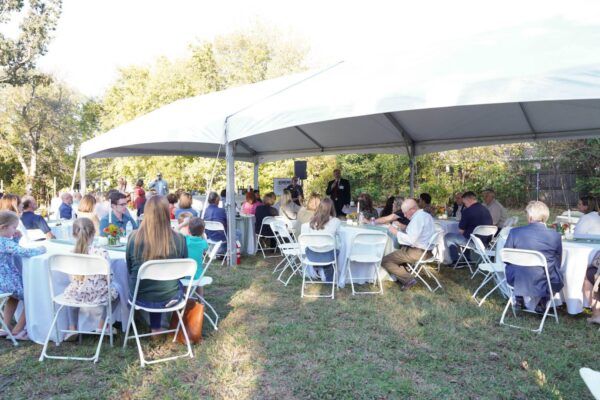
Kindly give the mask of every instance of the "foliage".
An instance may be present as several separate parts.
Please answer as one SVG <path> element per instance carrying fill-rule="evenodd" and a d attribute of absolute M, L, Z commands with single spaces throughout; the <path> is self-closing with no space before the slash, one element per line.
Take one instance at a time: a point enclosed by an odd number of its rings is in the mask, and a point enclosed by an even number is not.
<path fill-rule="evenodd" d="M 45 54 L 51 38 L 51 34 L 55 29 L 61 13 L 62 0 L 4 0 L 0 4 L 0 24 L 5 24 L 11 22 L 11 18 L 24 12 L 23 18 L 19 25 L 19 35 L 13 39 L 0 32 L 0 84 L 7 84 L 17 86 L 39 79 L 41 75 L 35 73 L 35 64 L 38 57 Z"/>

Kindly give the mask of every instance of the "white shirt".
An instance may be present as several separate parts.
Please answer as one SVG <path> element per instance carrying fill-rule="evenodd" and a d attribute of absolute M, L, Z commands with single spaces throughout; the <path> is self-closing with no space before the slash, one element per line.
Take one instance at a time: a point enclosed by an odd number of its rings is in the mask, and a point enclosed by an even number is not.
<path fill-rule="evenodd" d="M 489 205 L 484 203 L 483 203 L 490 213 L 493 221 L 493 225 L 495 225 L 501 228 L 503 227 L 505 222 L 508 217 L 507 211 L 498 201 L 494 199 Z"/>
<path fill-rule="evenodd" d="M 406 232 L 398 231 L 397 236 L 399 244 L 426 250 L 430 239 L 435 234 L 435 227 L 433 219 L 431 215 L 420 208 L 419 210 L 414 213 L 406 229 Z"/>
<path fill-rule="evenodd" d="M 302 224 L 301 229 L 301 234 L 316 233 L 322 233 L 331 234 L 337 242 L 337 233 L 339 229 L 341 222 L 338 218 L 332 218 L 322 227 L 324 228 L 320 230 L 312 229 L 310 226 L 310 222 Z M 327 252 L 336 249 L 329 247 L 320 247 L 318 248 L 312 249 L 317 252 Z M 338 247 L 336 243 L 336 248 Z"/>
<path fill-rule="evenodd" d="M 600 235 L 600 215 L 596 212 L 592 212 L 583 215 L 579 220 L 575 227 L 574 232 L 575 235 L 581 234 L 590 235 Z"/>

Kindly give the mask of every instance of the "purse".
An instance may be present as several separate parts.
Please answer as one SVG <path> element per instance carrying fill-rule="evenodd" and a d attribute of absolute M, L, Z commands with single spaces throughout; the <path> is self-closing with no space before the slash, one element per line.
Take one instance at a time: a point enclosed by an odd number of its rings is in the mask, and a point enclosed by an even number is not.
<path fill-rule="evenodd" d="M 185 327 L 190 343 L 195 344 L 199 343 L 202 338 L 202 332 L 204 313 L 204 305 L 192 299 L 188 299 L 183 315 L 183 324 Z M 176 329 L 176 328 L 180 319 L 174 311 L 170 323 L 170 329 Z M 183 332 L 180 330 L 177 335 L 176 340 L 182 344 L 186 344 Z"/>

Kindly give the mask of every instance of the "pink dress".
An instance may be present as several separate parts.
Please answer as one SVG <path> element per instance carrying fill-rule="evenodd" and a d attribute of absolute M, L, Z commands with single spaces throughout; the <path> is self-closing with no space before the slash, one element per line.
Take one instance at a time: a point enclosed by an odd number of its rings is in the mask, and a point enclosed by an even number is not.
<path fill-rule="evenodd" d="M 241 212 L 242 214 L 251 215 L 255 215 L 257 207 L 263 203 L 257 201 L 251 204 L 247 202 L 244 202 L 241 207 Z"/>

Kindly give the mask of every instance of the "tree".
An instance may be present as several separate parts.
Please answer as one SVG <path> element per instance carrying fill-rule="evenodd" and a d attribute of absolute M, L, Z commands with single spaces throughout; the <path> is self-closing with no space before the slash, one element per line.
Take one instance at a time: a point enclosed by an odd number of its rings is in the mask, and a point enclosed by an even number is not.
<path fill-rule="evenodd" d="M 17 159 L 25 177 L 25 185 L 28 192 L 32 190 L 38 173 L 40 162 L 46 165 L 45 170 L 52 170 L 68 176 L 75 156 L 74 150 L 80 141 L 81 122 L 80 111 L 80 105 L 75 96 L 68 88 L 63 85 L 48 81 L 44 82 L 37 80 L 19 87 L 6 87 L 0 90 L 0 147 L 9 150 Z"/>
<path fill-rule="evenodd" d="M 19 27 L 19 35 L 13 40 L 0 32 L 0 84 L 21 85 L 37 77 L 30 74 L 35 68 L 35 63 L 38 57 L 44 55 L 47 51 L 47 47 L 51 39 L 51 34 L 55 29 L 61 12 L 62 0 L 29 0 L 27 9 Z M 0 25 L 10 22 L 12 17 L 23 12 L 26 2 L 22 0 L 1 0 L 0 5 Z"/>

